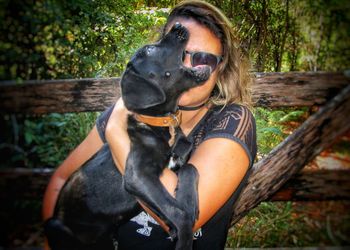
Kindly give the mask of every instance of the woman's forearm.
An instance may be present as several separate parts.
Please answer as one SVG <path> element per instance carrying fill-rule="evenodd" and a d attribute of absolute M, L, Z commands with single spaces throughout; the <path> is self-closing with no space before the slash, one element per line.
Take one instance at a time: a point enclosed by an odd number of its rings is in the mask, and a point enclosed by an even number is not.
<path fill-rule="evenodd" d="M 105 136 L 110 148 L 114 162 L 121 174 L 124 174 L 126 161 L 128 155 L 130 150 L 130 140 L 127 131 L 127 118 L 130 113 L 125 107 L 122 99 L 120 98 L 116 103 L 109 119 L 106 127 Z"/>
<path fill-rule="evenodd" d="M 107 126 L 106 134 L 106 138 L 108 142 L 112 155 L 114 161 L 118 169 L 121 173 L 122 174 L 124 174 L 125 170 L 125 168 L 126 160 L 130 150 L 130 140 L 126 131 L 118 126 L 112 124 Z"/>
<path fill-rule="evenodd" d="M 42 211 L 42 216 L 44 221 L 52 217 L 57 199 L 60 191 L 66 180 L 54 174 L 51 178 L 51 179 L 47 187 L 44 195 Z"/>

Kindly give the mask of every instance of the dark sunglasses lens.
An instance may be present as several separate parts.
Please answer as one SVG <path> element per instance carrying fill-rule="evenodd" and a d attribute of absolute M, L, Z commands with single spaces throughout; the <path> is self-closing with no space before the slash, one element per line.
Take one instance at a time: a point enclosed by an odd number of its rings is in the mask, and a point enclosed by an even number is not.
<path fill-rule="evenodd" d="M 203 65 L 207 65 L 211 67 L 212 69 L 212 71 L 214 71 L 217 65 L 217 59 L 214 55 L 206 53 L 200 52 L 198 52 L 193 54 L 192 62 L 193 66 Z"/>

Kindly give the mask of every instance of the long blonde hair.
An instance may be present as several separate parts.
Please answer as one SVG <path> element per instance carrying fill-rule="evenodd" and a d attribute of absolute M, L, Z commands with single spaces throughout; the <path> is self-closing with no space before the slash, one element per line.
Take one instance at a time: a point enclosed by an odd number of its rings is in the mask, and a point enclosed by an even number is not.
<path fill-rule="evenodd" d="M 219 69 L 218 80 L 209 101 L 216 105 L 226 105 L 232 103 L 238 103 L 250 107 L 251 105 L 251 91 L 250 87 L 251 81 L 251 77 L 249 71 L 250 64 L 239 48 L 239 42 L 230 22 L 226 16 L 216 7 L 206 2 L 197 0 L 189 0 L 181 2 L 174 7 L 170 13 L 162 33 L 164 35 L 173 21 L 178 18 L 192 19 L 205 26 L 215 34 L 221 40 L 223 51 L 223 60 L 220 65 Z"/>

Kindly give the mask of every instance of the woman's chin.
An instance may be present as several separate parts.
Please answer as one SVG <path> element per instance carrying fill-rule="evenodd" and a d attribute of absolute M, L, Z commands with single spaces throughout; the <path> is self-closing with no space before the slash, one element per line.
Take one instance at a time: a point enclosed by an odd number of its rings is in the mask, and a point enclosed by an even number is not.
<path fill-rule="evenodd" d="M 190 105 L 191 102 L 189 101 L 191 100 L 187 94 L 186 92 L 182 94 L 179 99 L 178 104 L 180 106 L 186 106 Z"/>

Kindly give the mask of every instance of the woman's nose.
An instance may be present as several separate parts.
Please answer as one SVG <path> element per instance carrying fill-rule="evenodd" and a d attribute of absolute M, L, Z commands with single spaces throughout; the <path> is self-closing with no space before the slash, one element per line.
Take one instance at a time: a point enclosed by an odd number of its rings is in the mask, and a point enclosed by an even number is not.
<path fill-rule="evenodd" d="M 190 58 L 190 54 L 186 53 L 187 52 L 184 52 L 183 57 L 182 56 L 184 66 L 188 67 L 192 67 Z"/>

